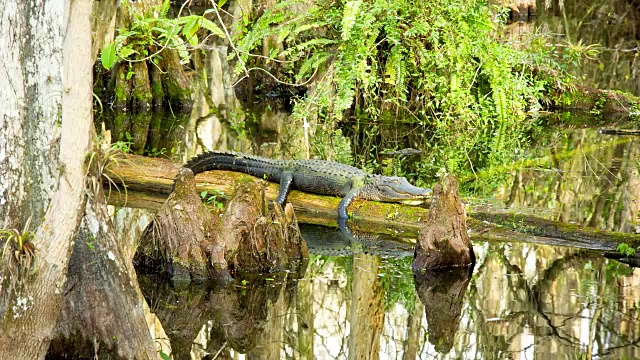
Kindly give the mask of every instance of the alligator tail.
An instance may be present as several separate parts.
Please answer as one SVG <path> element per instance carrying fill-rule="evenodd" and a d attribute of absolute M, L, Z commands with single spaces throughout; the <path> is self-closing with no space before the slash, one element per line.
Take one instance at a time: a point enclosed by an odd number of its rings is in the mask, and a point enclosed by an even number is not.
<path fill-rule="evenodd" d="M 254 176 L 264 178 L 270 181 L 279 182 L 282 166 L 278 160 L 273 160 L 255 156 L 231 152 L 222 152 L 210 151 L 198 155 L 187 162 L 183 167 L 188 168 L 193 171 L 194 175 L 211 170 L 225 170 L 241 172 Z"/>

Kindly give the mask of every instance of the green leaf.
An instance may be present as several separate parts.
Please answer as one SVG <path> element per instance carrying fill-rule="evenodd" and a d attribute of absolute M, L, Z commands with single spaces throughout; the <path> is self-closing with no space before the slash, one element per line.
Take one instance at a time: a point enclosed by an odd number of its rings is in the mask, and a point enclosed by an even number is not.
<path fill-rule="evenodd" d="M 227 3 L 227 0 L 220 0 L 218 3 L 218 7 L 221 8 Z"/>
<path fill-rule="evenodd" d="M 104 68 L 108 70 L 110 70 L 113 65 L 115 64 L 116 58 L 116 50 L 114 41 L 109 43 L 105 44 L 102 50 L 101 55 L 101 62 Z"/>
<path fill-rule="evenodd" d="M 357 16 L 359 13 L 359 9 L 362 1 L 359 0 L 355 1 L 349 1 L 345 4 L 342 21 L 342 40 L 348 40 L 350 36 L 350 32 L 352 28 L 356 21 Z"/>
<path fill-rule="evenodd" d="M 208 191 L 202 191 L 200 195 L 201 198 L 204 199 L 206 198 L 207 192 Z"/>
<path fill-rule="evenodd" d="M 165 18 L 167 14 L 170 7 L 170 0 L 165 0 L 162 5 L 161 10 L 160 8 L 159 18 Z"/>
<path fill-rule="evenodd" d="M 171 360 L 171 357 L 167 354 L 162 351 L 160 351 L 159 354 L 161 359 L 164 360 Z"/>
<path fill-rule="evenodd" d="M 198 43 L 198 38 L 196 34 L 200 27 L 200 19 L 194 17 L 189 20 L 184 26 L 182 32 L 184 36 L 187 40 L 192 46 L 196 46 Z"/>
<path fill-rule="evenodd" d="M 202 18 L 201 21 L 201 26 L 206 29 L 210 31 L 211 33 L 223 38 L 226 36 L 224 32 L 214 23 L 206 18 Z"/>
<path fill-rule="evenodd" d="M 124 59 L 126 59 L 131 55 L 137 52 L 132 48 L 128 46 L 124 46 L 119 49 L 119 56 Z"/>

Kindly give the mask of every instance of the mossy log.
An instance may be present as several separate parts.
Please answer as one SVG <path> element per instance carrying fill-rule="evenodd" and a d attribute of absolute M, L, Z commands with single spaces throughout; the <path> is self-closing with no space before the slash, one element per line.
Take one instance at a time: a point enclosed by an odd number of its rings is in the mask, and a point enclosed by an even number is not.
<path fill-rule="evenodd" d="M 145 157 L 133 155 L 127 155 L 107 171 L 108 177 L 118 185 L 118 189 L 112 187 L 110 203 L 116 205 L 156 209 L 160 207 L 172 189 L 174 178 L 182 165 L 174 163 L 166 159 Z M 372 232 L 405 231 L 411 236 L 416 236 L 419 227 L 418 221 L 427 217 L 428 209 L 414 206 L 359 200 L 355 200 L 349 208 L 355 220 L 363 224 Z M 332 226 L 336 225 L 337 208 L 341 198 L 311 194 L 293 190 L 288 197 L 288 201 L 293 204 L 298 220 L 305 223 Z M 196 182 L 198 193 L 205 191 L 226 201 L 235 191 L 239 185 L 257 179 L 251 176 L 237 172 L 216 170 L 197 175 Z M 279 184 L 269 183 L 266 189 L 267 200 L 273 200 L 277 196 Z M 389 228 L 394 230 L 384 231 Z"/>
<path fill-rule="evenodd" d="M 628 114 L 637 110 L 640 105 L 640 98 L 632 94 L 621 92 L 621 91 L 597 89 L 584 86 L 577 86 L 570 92 L 559 90 L 557 100 L 558 106 L 562 108 L 587 110 L 605 113 L 619 113 Z"/>
<path fill-rule="evenodd" d="M 635 246 L 640 245 L 640 235 L 617 233 L 546 220 L 526 215 L 515 215 L 486 208 L 476 208 L 470 207 L 467 219 L 469 234 L 472 241 L 512 241 L 600 250 L 615 250 L 618 243 L 623 242 Z M 109 203 L 113 205 L 153 209 L 159 209 L 172 189 L 173 180 L 181 165 L 165 159 L 126 155 L 107 171 L 108 177 L 118 185 L 118 190 L 111 185 Z M 391 234 L 402 237 L 415 239 L 421 226 L 420 222 L 428 217 L 429 210 L 421 207 L 361 200 L 357 200 L 348 208 L 353 217 L 349 225 L 371 232 Z M 336 197 L 311 194 L 293 190 L 287 200 L 293 204 L 298 222 L 330 226 L 336 226 L 336 210 L 340 200 Z M 206 191 L 213 195 L 220 191 L 224 193 L 222 199 L 233 194 L 237 186 L 255 178 L 241 173 L 225 171 L 211 171 L 197 175 L 196 184 L 198 192 Z M 268 183 L 266 190 L 267 199 L 274 199 L 278 192 L 278 184 Z M 513 226 L 519 224 L 524 224 L 526 219 L 531 222 L 529 226 Z M 501 215 L 488 218 L 483 215 L 493 213 Z M 109 182 L 105 182 L 105 186 L 110 187 Z"/>

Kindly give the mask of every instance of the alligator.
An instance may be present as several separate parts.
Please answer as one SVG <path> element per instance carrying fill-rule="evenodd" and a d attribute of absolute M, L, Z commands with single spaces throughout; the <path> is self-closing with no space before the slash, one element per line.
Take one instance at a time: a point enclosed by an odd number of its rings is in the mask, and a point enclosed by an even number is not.
<path fill-rule="evenodd" d="M 280 184 L 279 191 L 276 202 L 283 206 L 291 189 L 315 194 L 337 196 L 342 198 L 338 208 L 338 220 L 345 221 L 348 217 L 347 208 L 355 198 L 388 202 L 397 202 L 415 205 L 423 202 L 432 193 L 430 189 L 413 186 L 403 177 L 372 175 L 352 166 L 335 162 L 319 160 L 278 160 L 228 151 L 223 152 L 211 151 L 200 154 L 189 161 L 183 166 L 192 170 L 195 175 L 210 170 L 225 170 L 241 172 Z"/>

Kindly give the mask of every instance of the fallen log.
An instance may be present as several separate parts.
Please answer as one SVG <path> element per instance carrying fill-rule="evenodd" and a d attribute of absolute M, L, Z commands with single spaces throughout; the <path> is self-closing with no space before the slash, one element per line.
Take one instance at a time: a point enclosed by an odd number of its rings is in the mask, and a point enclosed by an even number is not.
<path fill-rule="evenodd" d="M 164 201 L 172 189 L 174 178 L 181 166 L 166 159 L 145 157 L 126 154 L 106 171 L 110 181 L 104 184 L 111 187 L 109 203 L 113 205 L 157 209 Z M 354 220 L 366 224 L 367 230 L 381 232 L 387 227 L 397 231 L 407 231 L 413 236 L 417 235 L 417 222 L 427 217 L 428 209 L 415 206 L 360 200 L 355 200 L 349 208 Z M 332 226 L 336 226 L 337 210 L 341 198 L 313 194 L 292 190 L 287 199 L 294 207 L 297 216 L 301 222 Z M 196 188 L 199 193 L 204 192 L 217 195 L 225 201 L 233 194 L 239 185 L 255 179 L 251 176 L 237 172 L 218 170 L 203 173 L 196 176 Z M 279 184 L 269 183 L 266 189 L 267 200 L 273 200 L 277 197 Z"/>
<path fill-rule="evenodd" d="M 635 247 L 640 246 L 640 235 L 617 233 L 581 227 L 576 225 L 550 221 L 526 215 L 508 213 L 486 208 L 475 208 L 471 206 L 468 212 L 467 225 L 470 231 L 469 235 L 472 241 L 514 241 L 557 246 L 568 246 L 596 250 L 615 250 L 618 243 L 623 242 Z M 105 184 L 111 205 L 153 209 L 158 209 L 171 191 L 174 177 L 181 165 L 166 159 L 144 157 L 133 155 L 125 155 L 106 171 L 110 179 Z M 360 200 L 355 200 L 349 208 L 354 217 L 349 224 L 357 230 L 395 235 L 400 238 L 415 241 L 420 227 L 419 223 L 428 216 L 429 210 L 421 207 L 399 204 Z M 336 226 L 336 212 L 340 199 L 336 197 L 305 193 L 293 190 L 287 200 L 293 204 L 298 222 L 319 225 Z M 196 180 L 198 192 L 206 191 L 212 194 L 223 193 L 222 198 L 231 196 L 239 185 L 254 178 L 241 173 L 226 171 L 211 171 L 197 175 Z M 278 192 L 278 184 L 269 183 L 266 190 L 267 199 L 274 199 Z M 501 215 L 490 217 L 484 216 L 495 212 Z M 530 224 L 526 226 L 512 226 L 526 223 Z"/>
<path fill-rule="evenodd" d="M 603 128 L 598 131 L 599 133 L 607 135 L 632 136 L 640 136 L 640 130 L 632 129 L 609 129 Z"/>

